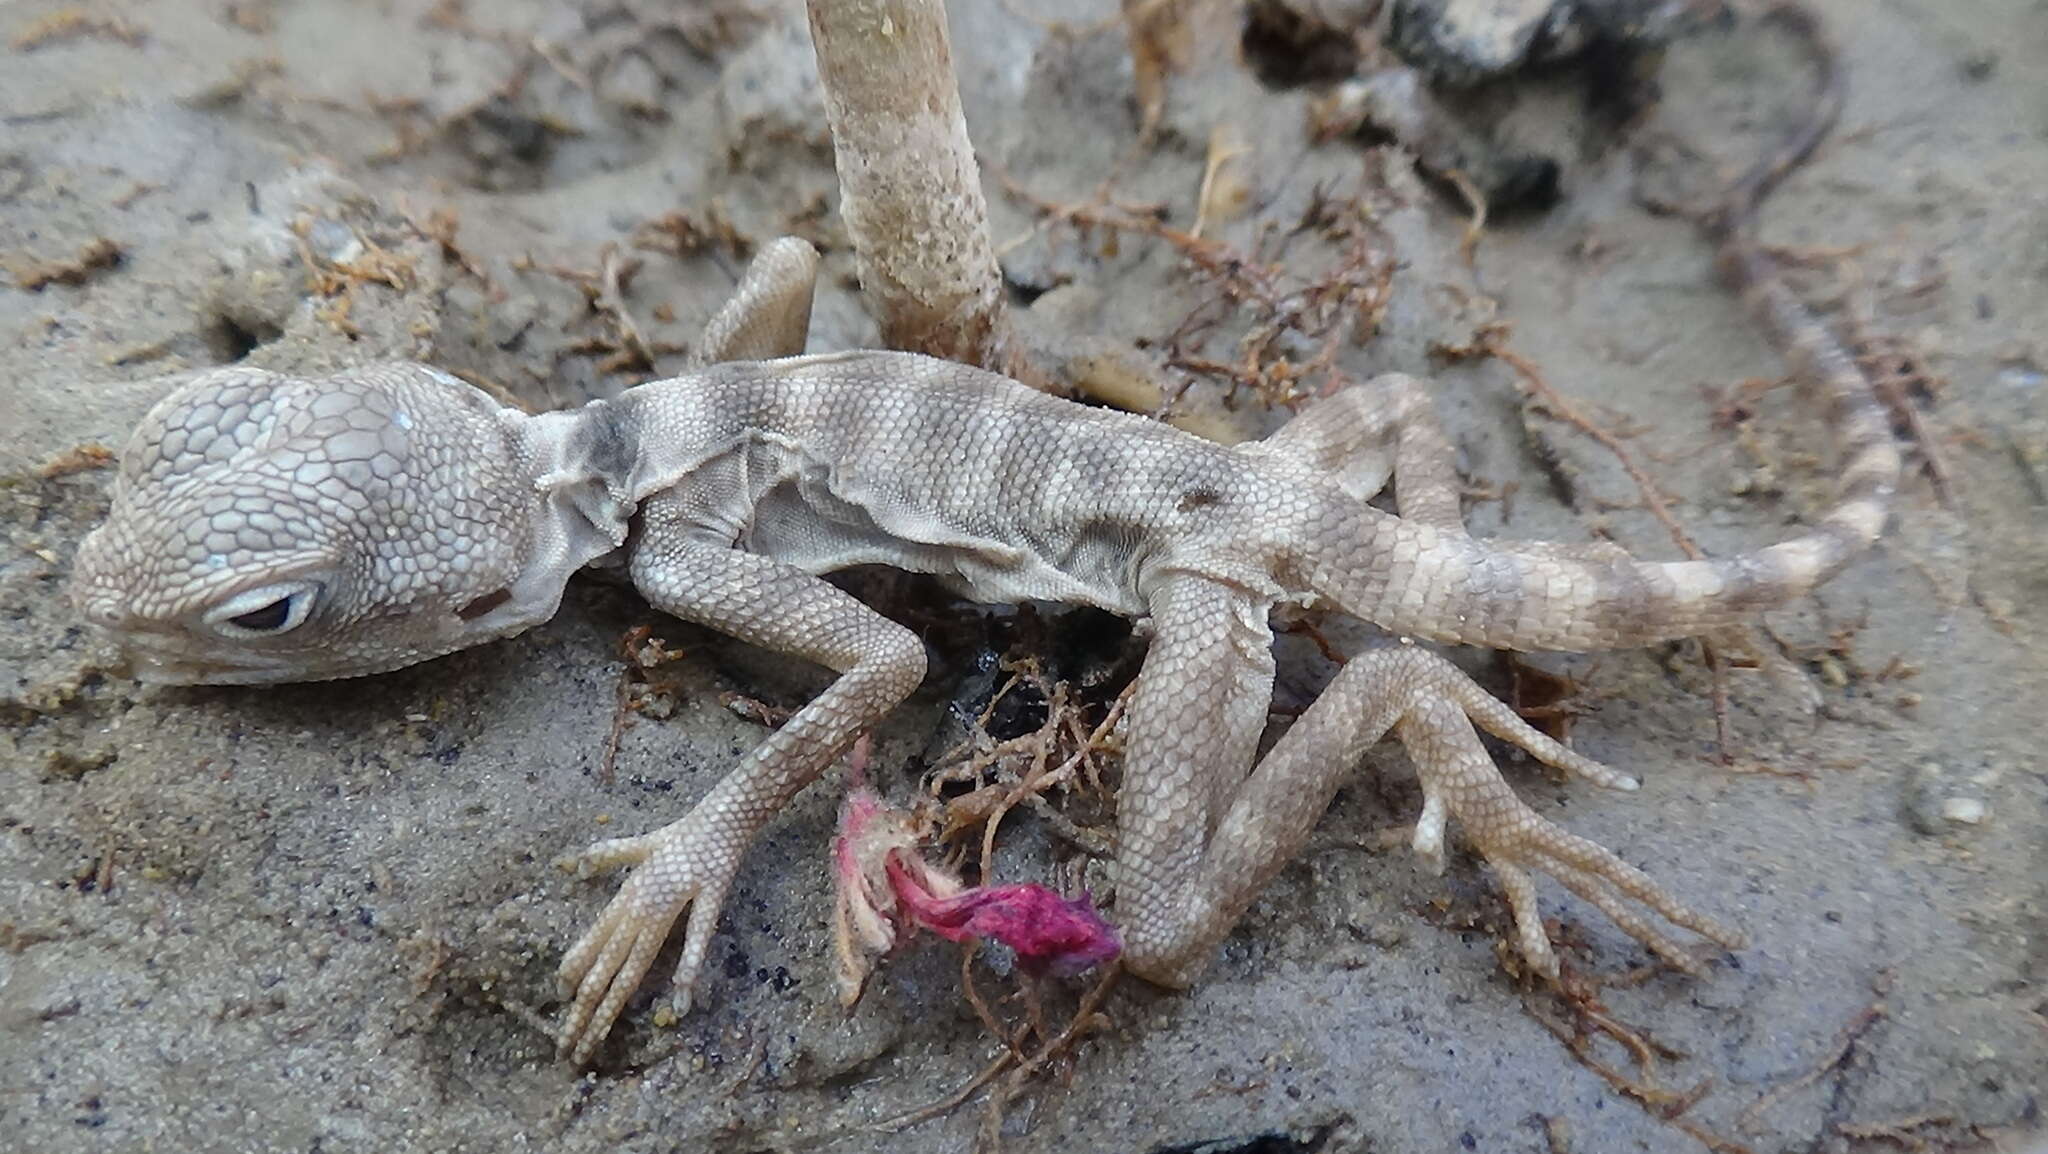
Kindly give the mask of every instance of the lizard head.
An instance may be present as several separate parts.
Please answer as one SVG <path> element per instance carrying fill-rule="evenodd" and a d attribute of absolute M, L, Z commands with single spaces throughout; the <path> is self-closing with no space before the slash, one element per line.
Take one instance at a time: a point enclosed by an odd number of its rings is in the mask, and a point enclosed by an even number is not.
<path fill-rule="evenodd" d="M 526 628 L 553 611 L 559 592 L 537 599 L 517 588 L 535 529 L 536 500 L 521 458 L 516 416 L 467 383 L 418 365 L 379 365 L 312 380 L 241 368 L 204 374 L 171 393 L 146 416 L 121 455 L 110 516 L 81 543 L 72 573 L 71 600 L 88 620 L 117 634 L 135 658 L 136 675 L 145 681 L 185 684 L 240 684 L 339 678 L 396 668 Z"/>

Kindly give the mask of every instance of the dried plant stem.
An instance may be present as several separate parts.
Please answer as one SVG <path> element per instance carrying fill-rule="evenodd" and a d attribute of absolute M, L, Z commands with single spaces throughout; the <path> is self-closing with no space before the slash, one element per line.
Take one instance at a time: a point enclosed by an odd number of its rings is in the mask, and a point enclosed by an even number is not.
<path fill-rule="evenodd" d="M 1033 384 L 1040 382 L 1011 335 L 1005 296 L 988 231 L 986 204 L 959 97 L 944 6 L 939 0 L 810 0 L 808 8 L 841 190 L 841 212 L 854 243 L 863 290 L 876 310 L 885 345 L 994 369 Z"/>

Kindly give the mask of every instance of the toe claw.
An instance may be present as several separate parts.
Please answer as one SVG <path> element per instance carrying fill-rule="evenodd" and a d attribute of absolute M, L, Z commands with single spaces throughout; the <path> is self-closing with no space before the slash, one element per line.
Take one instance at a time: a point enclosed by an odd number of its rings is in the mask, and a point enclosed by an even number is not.
<path fill-rule="evenodd" d="M 1441 796 L 1431 794 L 1426 796 L 1425 803 L 1416 823 L 1412 841 L 1412 849 L 1432 875 L 1441 877 L 1445 868 L 1444 841 L 1446 814 L 1446 808 Z"/>
<path fill-rule="evenodd" d="M 659 846 L 660 842 L 655 834 L 633 837 L 606 839 L 593 843 L 581 851 L 557 860 L 583 879 L 624 866 L 633 867 L 642 864 Z"/>

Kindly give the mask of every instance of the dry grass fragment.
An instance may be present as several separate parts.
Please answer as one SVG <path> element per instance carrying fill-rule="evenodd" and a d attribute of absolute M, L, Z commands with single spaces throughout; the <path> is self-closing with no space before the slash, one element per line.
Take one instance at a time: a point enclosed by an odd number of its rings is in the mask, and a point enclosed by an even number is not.
<path fill-rule="evenodd" d="M 106 38 L 134 48 L 140 46 L 146 37 L 142 29 L 132 23 L 117 18 L 95 15 L 84 7 L 68 7 L 39 17 L 14 37 L 10 44 L 15 52 L 30 52 L 59 42 L 87 38 Z"/>
<path fill-rule="evenodd" d="M 70 256 L 46 260 L 26 254 L 0 255 L 0 267 L 13 277 L 18 287 L 26 291 L 39 292 L 53 284 L 72 286 L 81 285 L 99 273 L 118 267 L 125 255 L 124 245 L 102 235 L 86 243 Z"/>

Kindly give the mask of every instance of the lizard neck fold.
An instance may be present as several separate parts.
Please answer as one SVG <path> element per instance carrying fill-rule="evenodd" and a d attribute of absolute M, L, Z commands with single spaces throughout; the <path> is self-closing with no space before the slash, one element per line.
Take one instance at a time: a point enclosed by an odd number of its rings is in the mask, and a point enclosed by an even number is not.
<path fill-rule="evenodd" d="M 529 415 L 508 410 L 503 413 L 512 446 L 531 482 L 531 546 L 529 558 L 512 588 L 507 617 L 518 620 L 515 632 L 547 620 L 556 610 L 570 575 L 626 545 L 635 508 L 626 486 L 637 452 L 634 436 L 607 401 L 595 401 L 578 410 Z"/>

